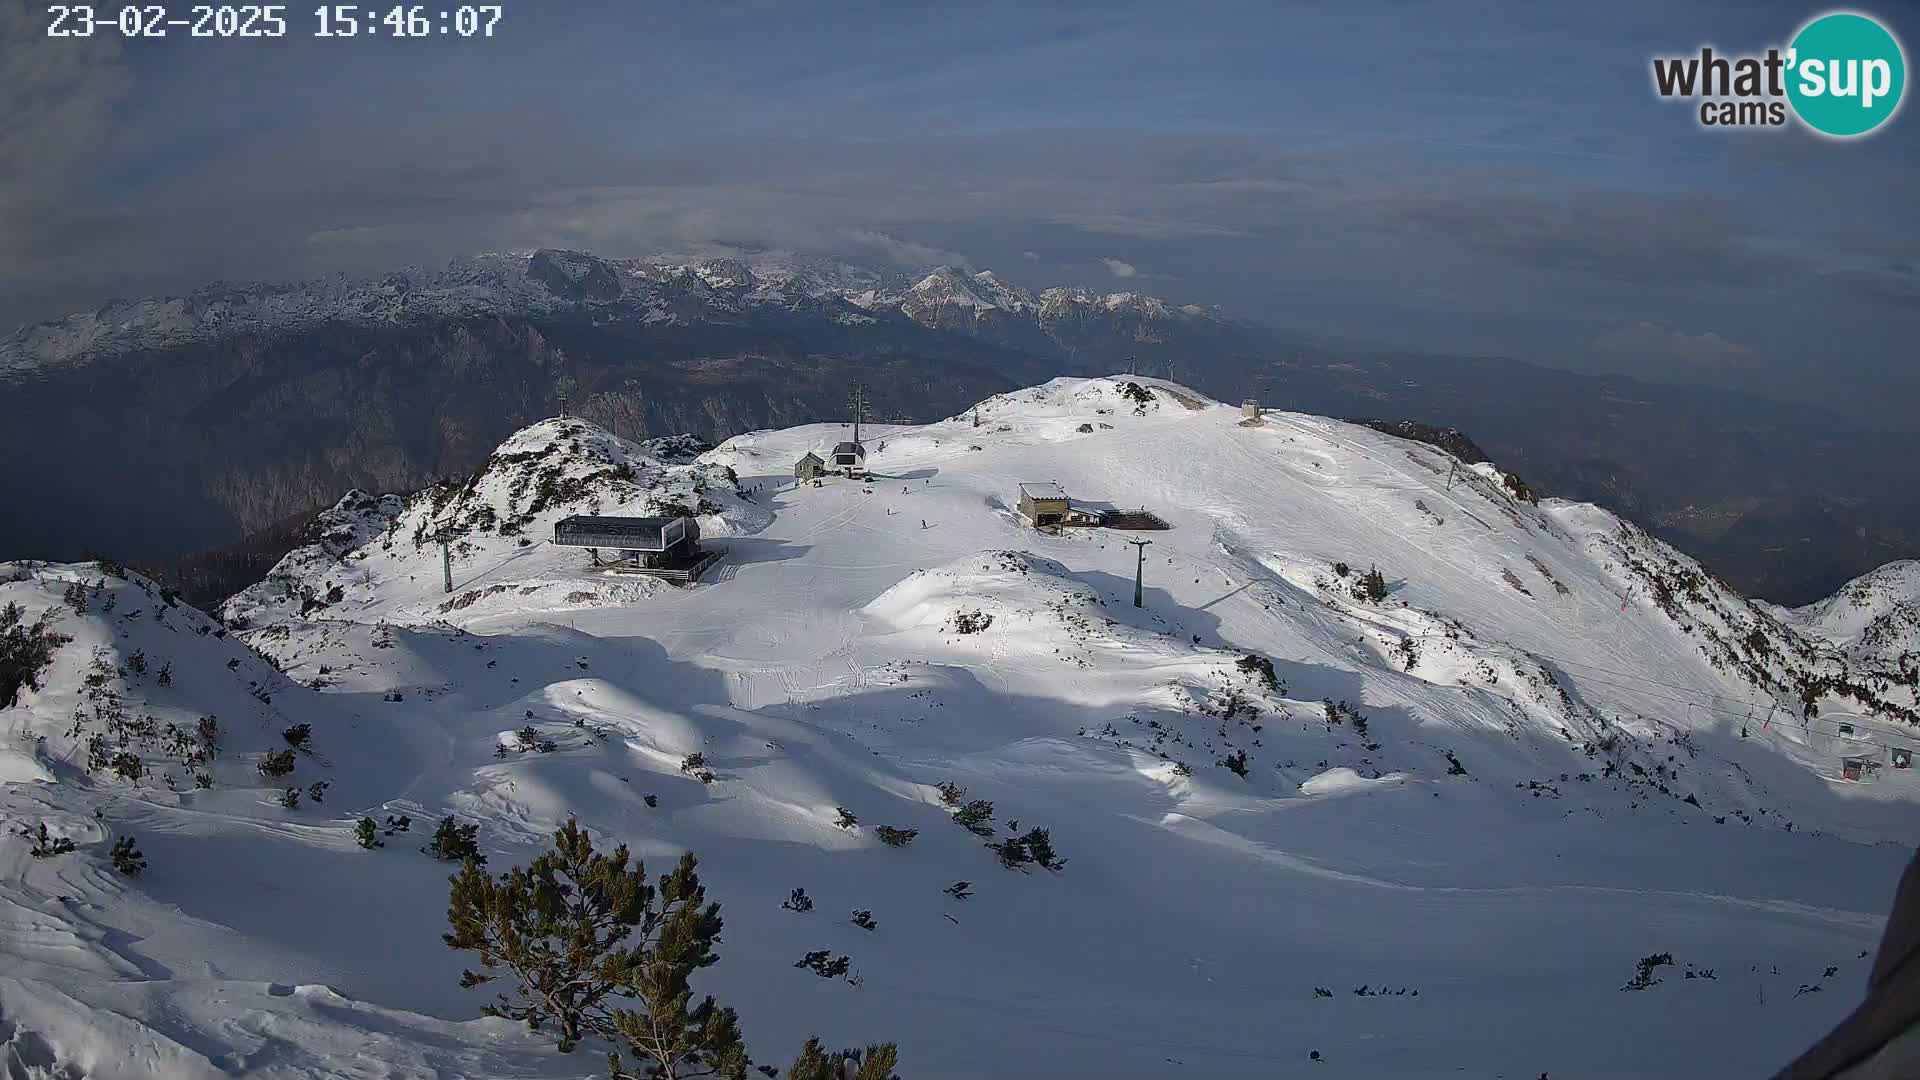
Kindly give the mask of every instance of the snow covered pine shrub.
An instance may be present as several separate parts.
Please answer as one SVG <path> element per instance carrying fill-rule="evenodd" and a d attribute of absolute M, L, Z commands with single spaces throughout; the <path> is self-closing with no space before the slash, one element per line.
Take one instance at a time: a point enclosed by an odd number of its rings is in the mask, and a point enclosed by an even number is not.
<path fill-rule="evenodd" d="M 1378 603 L 1386 599 L 1388 595 L 1387 581 L 1377 566 L 1370 568 L 1366 574 L 1361 576 L 1352 593 L 1356 598 L 1369 603 Z"/>
<path fill-rule="evenodd" d="M 551 1024 L 561 1052 L 571 1052 L 583 1039 L 598 1038 L 622 1047 L 638 1062 L 631 1071 L 618 1050 L 608 1054 L 611 1080 L 708 1076 L 743 1080 L 752 1066 L 734 1009 L 719 1006 L 711 995 L 693 1004 L 691 975 L 719 960 L 715 949 L 723 924 L 717 903 L 707 902 L 693 852 L 684 853 L 674 871 L 649 884 L 643 867 L 622 844 L 609 854 L 594 851 L 589 833 L 571 818 L 554 833 L 554 847 L 529 864 L 491 877 L 472 860 L 450 879 L 448 947 L 477 953 L 481 970 L 463 972 L 461 986 L 473 989 L 506 975 L 514 984 L 483 1009 L 487 1014 L 524 1021 L 535 1031 Z M 831 1076 L 817 1041 L 810 1039 L 789 1075 Z M 890 1076 L 898 1049 L 889 1043 L 861 1055 L 879 1071 L 855 1075 L 880 1080 Z"/>
<path fill-rule="evenodd" d="M 51 629 L 55 609 L 45 610 L 33 623 L 25 623 L 23 610 L 14 602 L 0 608 L 0 710 L 15 705 L 21 690 L 39 691 L 38 675 L 51 663 L 54 651 L 73 639 Z"/>
<path fill-rule="evenodd" d="M 113 844 L 110 851 L 110 861 L 117 872 L 130 877 L 139 877 L 147 866 L 144 854 L 140 851 L 132 837 L 122 837 Z"/>
<path fill-rule="evenodd" d="M 462 824 L 450 815 L 441 821 L 429 843 L 421 850 L 441 861 L 465 861 L 482 865 L 487 861 L 485 855 L 479 851 L 477 844 L 478 824 Z"/>
<path fill-rule="evenodd" d="M 73 852 L 76 848 L 74 842 L 68 837 L 52 837 L 45 823 L 40 821 L 35 829 L 29 829 L 23 826 L 15 829 L 15 834 L 33 841 L 29 853 L 33 858 L 46 858 Z"/>

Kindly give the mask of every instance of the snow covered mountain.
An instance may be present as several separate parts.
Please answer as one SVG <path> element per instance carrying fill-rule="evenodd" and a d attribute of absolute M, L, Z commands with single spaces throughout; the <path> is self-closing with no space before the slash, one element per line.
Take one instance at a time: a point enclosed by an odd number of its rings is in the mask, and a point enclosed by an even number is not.
<path fill-rule="evenodd" d="M 293 335 L 330 323 L 382 328 L 479 316 L 527 316 L 580 307 L 596 310 L 600 318 L 677 325 L 737 319 L 757 308 L 820 311 L 844 323 L 871 322 L 873 312 L 899 312 L 927 326 L 949 327 L 956 311 L 1031 320 L 1044 329 L 1084 323 L 1096 315 L 1123 315 L 1139 324 L 1219 317 L 1200 306 L 1176 309 L 1154 298 L 1126 292 L 1101 294 L 1082 289 L 1051 288 L 1037 296 L 1003 283 L 989 270 L 970 275 L 944 266 L 915 279 L 851 263 L 772 252 L 739 257 L 607 259 L 581 252 L 542 250 L 528 253 L 490 254 L 458 259 L 439 269 L 414 268 L 371 278 L 338 275 L 290 284 L 212 284 L 183 297 L 110 302 L 97 310 L 22 328 L 0 343 L 0 378 L 16 378 L 121 352 L 168 349 L 238 334 L 263 337 Z"/>
<path fill-rule="evenodd" d="M 174 560 L 244 546 L 248 571 L 281 552 L 284 532 L 350 490 L 402 491 L 472 472 L 503 438 L 540 418 L 567 411 L 630 439 L 690 431 L 715 442 L 744 431 L 840 418 L 851 384 L 864 383 L 877 416 L 925 421 L 1044 378 L 1125 370 L 1174 378 L 1228 402 L 1249 396 L 1299 411 L 1457 429 L 1544 492 L 1598 502 L 1681 544 L 1754 595 L 1803 604 L 1877 564 L 1912 553 L 1920 506 L 1904 496 L 1902 437 L 1750 395 L 1575 374 L 1508 360 L 1417 355 L 1326 343 L 1144 294 L 1063 287 L 1029 289 L 994 271 L 939 266 L 904 274 L 841 259 L 782 253 L 688 253 L 619 260 L 544 249 L 455 260 L 446 267 L 276 285 L 216 284 L 181 297 L 120 301 L 0 338 L 0 460 L 0 503 L 37 505 L 40 513 L 0 515 L 0 550 L 54 559 L 104 552 L 200 589 Z M 222 578 L 208 603 L 245 583 Z"/>
<path fill-rule="evenodd" d="M 581 415 L 628 438 L 691 431 L 710 438 L 840 414 L 850 383 L 864 382 L 878 415 L 928 418 L 1060 372 L 1107 370 L 1134 343 L 1141 318 L 1161 319 L 1165 307 L 1075 292 L 994 320 L 970 307 L 962 327 L 933 285 L 954 276 L 942 270 L 917 281 L 842 262 L 780 254 L 719 258 L 609 260 L 577 252 L 543 251 L 459 259 L 446 267 L 361 278 L 339 276 L 290 285 L 210 286 L 185 297 L 119 302 L 0 339 L 0 455 L 18 466 L 0 474 L 0 500 L 34 499 L 46 512 L 0 518 L 0 547 L 32 555 L 106 550 L 129 559 L 165 558 L 215 548 L 328 505 L 346 489 L 401 490 L 468 473 L 507 434 L 559 409 Z M 185 506 L 165 535 L 129 524 Z M 1178 345 L 1182 356 L 1231 355 L 1196 336 Z M 125 486 L 115 509 L 82 493 L 103 484 Z M 1251 332 L 1191 315 L 1168 316 L 1226 333 Z"/>
<path fill-rule="evenodd" d="M 1780 612 L 1781 617 L 1811 635 L 1846 650 L 1856 661 L 1871 668 L 1911 671 L 1920 663 L 1920 561 L 1904 560 L 1890 563 L 1849 582 L 1829 598 L 1796 610 Z"/>
<path fill-rule="evenodd" d="M 1508 473 L 1364 427 L 1274 410 L 1254 419 L 1164 379 L 1061 378 L 928 425 L 881 425 L 867 434 L 874 479 L 795 486 L 794 459 L 847 437 L 840 424 L 757 431 L 710 448 L 688 441 L 631 442 L 577 418 L 541 421 L 507 439 L 472 478 L 405 495 L 350 494 L 320 517 L 307 542 L 212 621 L 113 566 L 0 566 L 0 605 L 20 605 L 8 656 L 42 612 L 57 641 L 1 714 L 0 805 L 32 835 L 0 840 L 0 1061 L 55 1076 L 581 1076 L 600 1061 L 478 1012 L 484 994 L 457 985 L 466 958 L 442 946 L 449 866 L 418 850 L 435 820 L 469 822 L 493 869 L 527 862 L 567 815 L 659 866 L 691 848 L 727 921 L 720 960 L 695 985 L 737 1008 L 756 1058 L 779 1064 L 811 1033 L 835 1045 L 897 1039 L 903 1076 L 1756 1075 L 1787 1060 L 1852 1005 L 1920 813 L 1920 784 L 1890 754 L 1917 741 L 1910 670 L 1850 646 L 1854 617 L 1753 605 L 1667 546 L 1594 506 L 1528 498 Z M 560 516 L 690 512 L 725 559 L 693 588 L 594 571 L 584 553 L 544 542 Z M 1018 483 L 1054 481 L 1087 509 L 1146 507 L 1170 529 L 1033 531 L 1015 512 Z M 1065 866 L 1006 870 L 985 841 L 1045 827 Z M 111 870 L 110 843 L 131 835 L 149 863 L 137 878 Z M 803 962 L 818 949 L 851 959 L 845 976 L 821 978 Z M 76 850 L 34 856 L 41 821 Z M 362 816 L 381 824 L 377 850 L 353 842 Z M 440 535 L 449 535 L 454 589 L 442 588 Z M 916 831 L 904 847 L 880 842 L 879 826 Z M 1844 761 L 1881 764 L 1844 780 Z M 812 910 L 781 906 L 800 887 Z"/>

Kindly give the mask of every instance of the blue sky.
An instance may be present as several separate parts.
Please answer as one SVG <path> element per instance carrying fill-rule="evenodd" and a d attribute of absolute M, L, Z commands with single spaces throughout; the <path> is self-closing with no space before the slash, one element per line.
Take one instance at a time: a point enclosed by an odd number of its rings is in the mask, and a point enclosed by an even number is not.
<path fill-rule="evenodd" d="M 562 243 L 622 256 L 722 243 L 995 268 L 1019 281 L 1139 288 L 1295 329 L 1438 352 L 1499 353 L 1569 367 L 1747 387 L 1834 404 L 1903 427 L 1920 389 L 1911 361 L 1920 318 L 1920 114 L 1910 109 L 1870 139 L 1839 145 L 1798 130 L 1702 131 L 1688 105 L 1654 98 L 1647 69 L 1651 55 L 1779 45 L 1820 7 L 1762 3 L 1454 4 L 1105 3 L 1101 4 L 513 3 L 490 41 L 313 40 L 311 8 L 292 6 L 290 41 L 48 42 L 39 5 L 0 3 L 0 220 L 0 325 L 93 306 L 108 296 L 183 291 L 212 278 L 270 278 L 435 261 L 477 250 Z M 1920 38 L 1920 5 L 1869 7 L 1910 44 Z"/>

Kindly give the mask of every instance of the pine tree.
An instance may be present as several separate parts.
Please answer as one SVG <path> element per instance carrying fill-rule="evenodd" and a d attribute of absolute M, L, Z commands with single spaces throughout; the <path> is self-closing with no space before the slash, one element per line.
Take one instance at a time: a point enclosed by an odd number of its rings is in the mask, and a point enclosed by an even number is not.
<path fill-rule="evenodd" d="M 787 1070 L 787 1080 L 838 1080 L 838 1062 L 827 1054 L 817 1037 L 810 1037 L 803 1046 L 802 1050 Z"/>
<path fill-rule="evenodd" d="M 45 858 L 72 852 L 77 849 L 73 841 L 66 837 L 51 837 L 45 822 L 39 822 L 35 831 L 21 828 L 15 831 L 34 842 L 29 853 L 34 858 Z"/>
<path fill-rule="evenodd" d="M 450 948 L 477 951 L 482 972 L 464 971 L 460 985 L 470 988 L 490 982 L 499 976 L 483 973 L 506 969 L 517 985 L 483 1010 L 489 1014 L 524 1021 L 535 1030 L 550 1022 L 558 1029 L 560 1050 L 569 1051 L 589 1032 L 604 1033 L 612 1023 L 611 997 L 632 994 L 652 938 L 666 911 L 654 911 L 655 890 L 646 883 L 643 863 L 632 861 L 624 844 L 608 855 L 594 852 L 589 834 L 572 819 L 555 832 L 554 847 L 526 866 L 489 878 L 478 861 L 470 860 L 450 879 L 449 932 L 443 938 Z"/>
<path fill-rule="evenodd" d="M 629 1080 L 645 1075 L 678 1078 L 712 1076 L 743 1080 L 750 1065 L 734 1009 L 719 1007 L 710 995 L 692 1006 L 691 975 L 719 959 L 714 949 L 723 925 L 718 903 L 707 903 L 697 872 L 697 858 L 688 851 L 673 873 L 659 879 L 657 912 L 648 907 L 643 946 L 632 979 L 632 994 L 640 1008 L 613 1011 L 611 1030 L 648 1073 L 627 1073 L 617 1054 L 609 1055 L 610 1073 L 614 1080 Z"/>
<path fill-rule="evenodd" d="M 1060 871 L 1067 860 L 1059 857 L 1051 843 L 1050 830 L 1036 827 L 1026 832 L 1020 838 L 1031 861 L 1051 871 Z"/>
<path fill-rule="evenodd" d="M 469 988 L 493 981 L 503 969 L 516 983 L 484 1012 L 525 1022 L 535 1030 L 550 1022 L 559 1029 L 559 1050 L 570 1051 L 584 1037 L 614 1040 L 634 1059 L 631 1071 L 619 1051 L 608 1054 L 609 1080 L 691 1080 L 698 1077 L 744 1080 L 752 1066 L 735 1012 L 708 996 L 693 1004 L 692 973 L 715 963 L 722 922 L 718 903 L 707 903 L 693 852 L 684 853 L 674 871 L 648 885 L 643 865 L 622 844 L 609 855 L 594 852 L 588 832 L 571 819 L 554 833 L 554 848 L 527 865 L 491 878 L 471 859 L 450 879 L 449 932 L 443 938 L 451 948 L 478 952 L 484 972 L 464 971 L 460 984 Z M 854 1080 L 892 1080 L 898 1049 L 889 1044 L 837 1056 L 860 1067 L 841 1071 Z M 795 965 L 839 977 L 850 962 L 822 951 Z M 816 1042 L 811 1044 L 814 1058 L 826 1058 Z"/>
<path fill-rule="evenodd" d="M 1369 602 L 1377 603 L 1388 597 L 1388 587 L 1384 576 L 1376 566 L 1369 569 L 1368 573 L 1361 577 L 1359 584 L 1356 588 L 1356 595 Z"/>
<path fill-rule="evenodd" d="M 487 857 L 478 850 L 477 841 L 478 824 L 462 824 L 450 815 L 442 820 L 428 845 L 421 848 L 424 852 L 442 861 L 468 861 L 484 865 Z"/>
<path fill-rule="evenodd" d="M 900 1080 L 893 1072 L 898 1060 L 897 1045 L 868 1046 L 864 1051 L 850 1049 L 828 1054 L 818 1039 L 810 1037 L 787 1072 L 788 1080 Z"/>
<path fill-rule="evenodd" d="M 127 876 L 139 877 L 146 867 L 146 860 L 131 837 L 122 837 L 113 844 L 110 850 L 110 858 L 115 870 Z"/>
<path fill-rule="evenodd" d="M 355 827 L 356 841 L 362 848 L 370 850 L 374 848 L 384 846 L 383 842 L 378 838 L 376 823 L 369 817 L 361 817 Z"/>
<path fill-rule="evenodd" d="M 10 602 L 0 609 L 0 710 L 15 705 L 22 690 L 36 691 L 40 689 L 39 676 L 50 663 L 54 652 L 73 638 L 50 629 L 55 617 L 53 609 L 47 609 L 31 624 L 25 622 L 23 609 L 16 603 Z"/>
<path fill-rule="evenodd" d="M 993 802 L 986 800 L 974 800 L 967 803 L 953 814 L 953 820 L 978 836 L 987 837 L 994 835 L 991 821 L 994 811 Z"/>
<path fill-rule="evenodd" d="M 1025 864 L 1032 860 L 1023 838 L 1017 837 L 1010 837 L 998 843 L 985 845 L 997 854 L 1003 866 L 1009 869 L 1023 869 Z"/>

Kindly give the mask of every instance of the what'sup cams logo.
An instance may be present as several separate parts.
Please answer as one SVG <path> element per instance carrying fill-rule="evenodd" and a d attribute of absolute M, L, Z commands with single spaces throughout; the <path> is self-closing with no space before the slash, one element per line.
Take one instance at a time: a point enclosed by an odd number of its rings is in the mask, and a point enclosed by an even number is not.
<path fill-rule="evenodd" d="M 1898 112 L 1905 89 L 1905 59 L 1900 43 L 1882 22 L 1861 13 L 1842 11 L 1820 15 L 1799 28 L 1785 49 L 1770 48 L 1762 55 L 1724 56 L 1705 46 L 1695 55 L 1652 59 L 1653 88 L 1661 98 L 1698 99 L 1698 122 L 1705 127 L 1780 127 L 1794 117 L 1813 132 L 1832 138 L 1860 137 L 1883 127 Z"/>

